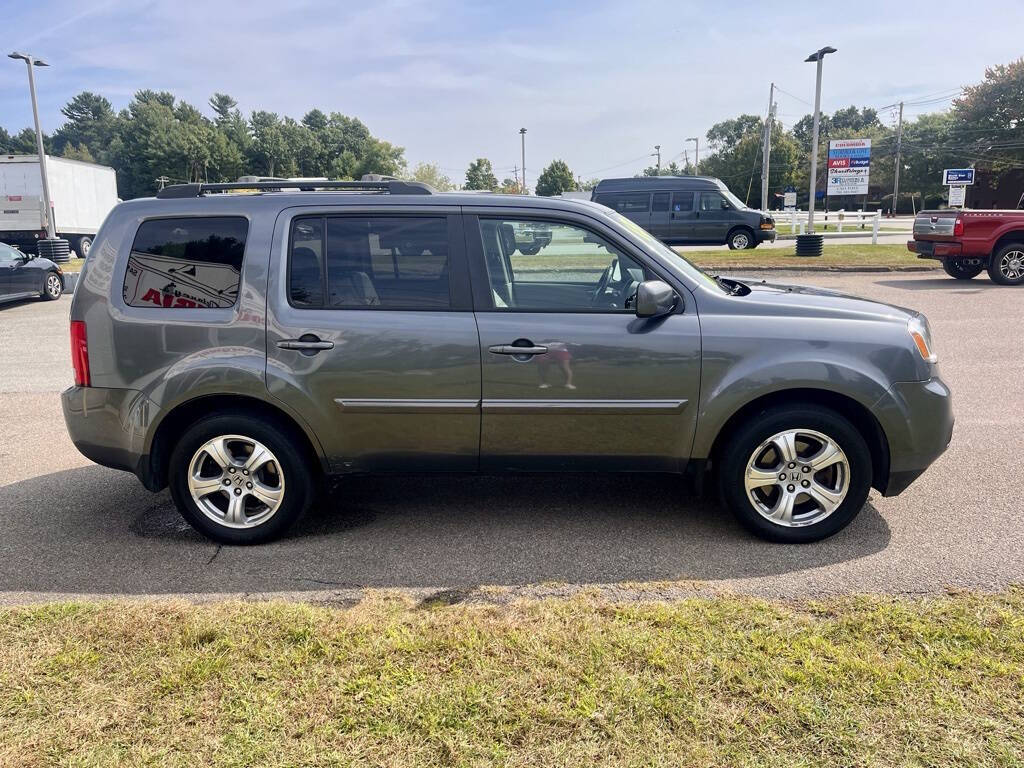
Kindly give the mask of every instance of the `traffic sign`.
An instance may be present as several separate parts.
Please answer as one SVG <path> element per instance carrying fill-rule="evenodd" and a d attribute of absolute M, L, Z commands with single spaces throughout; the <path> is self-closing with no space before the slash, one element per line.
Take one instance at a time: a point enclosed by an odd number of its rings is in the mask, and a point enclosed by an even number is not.
<path fill-rule="evenodd" d="M 943 184 L 948 186 L 953 185 L 974 185 L 975 171 L 972 167 L 963 169 L 944 169 L 943 174 Z"/>

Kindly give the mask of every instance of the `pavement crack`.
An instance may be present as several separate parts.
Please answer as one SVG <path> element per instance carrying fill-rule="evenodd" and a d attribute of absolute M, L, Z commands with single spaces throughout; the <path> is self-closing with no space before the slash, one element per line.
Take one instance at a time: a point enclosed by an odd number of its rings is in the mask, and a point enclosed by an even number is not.
<path fill-rule="evenodd" d="M 214 552 L 209 559 L 207 563 L 208 566 L 212 564 L 219 554 L 221 550 L 223 545 L 218 544 Z"/>

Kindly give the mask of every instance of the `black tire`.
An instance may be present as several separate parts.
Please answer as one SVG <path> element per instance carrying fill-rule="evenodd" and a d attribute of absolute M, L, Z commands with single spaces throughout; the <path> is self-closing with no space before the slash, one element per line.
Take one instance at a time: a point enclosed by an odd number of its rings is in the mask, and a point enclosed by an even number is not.
<path fill-rule="evenodd" d="M 533 245 L 529 246 L 519 246 L 518 250 L 524 255 L 530 256 L 538 254 L 541 246 L 537 245 Z"/>
<path fill-rule="evenodd" d="M 92 244 L 92 237 L 84 236 L 76 239 L 74 246 L 74 250 L 77 256 L 82 259 L 85 259 Z"/>
<path fill-rule="evenodd" d="M 43 284 L 41 294 L 41 298 L 48 301 L 58 300 L 63 295 L 63 281 L 60 276 L 56 271 L 52 271 L 47 272 L 43 280 Z"/>
<path fill-rule="evenodd" d="M 756 246 L 756 242 L 753 231 L 745 227 L 739 227 L 730 232 L 727 239 L 727 243 L 730 250 L 741 250 L 750 249 Z"/>
<path fill-rule="evenodd" d="M 171 496 L 186 521 L 206 537 L 223 544 L 245 545 L 263 543 L 280 537 L 308 511 L 316 496 L 316 481 L 313 470 L 293 430 L 264 417 L 257 418 L 245 413 L 229 413 L 203 418 L 192 425 L 180 438 L 171 453 L 168 468 L 168 479 Z M 215 521 L 200 508 L 189 489 L 188 478 L 193 458 L 204 444 L 220 436 L 237 436 L 258 442 L 270 450 L 280 471 L 280 483 L 283 493 L 280 504 L 268 519 L 251 527 L 235 528 Z M 230 499 L 229 491 L 225 490 L 222 499 Z"/>
<path fill-rule="evenodd" d="M 722 500 L 743 526 L 761 538 L 781 543 L 803 543 L 817 541 L 835 534 L 851 522 L 865 504 L 872 482 L 872 460 L 866 441 L 856 428 L 842 415 L 824 407 L 806 405 L 774 407 L 755 414 L 733 432 L 720 454 L 718 474 L 719 489 Z M 789 527 L 769 520 L 759 512 L 748 497 L 745 482 L 748 461 L 764 442 L 786 430 L 811 430 L 825 435 L 841 448 L 848 462 L 849 482 L 845 497 L 837 507 L 820 521 L 800 527 Z M 802 479 L 808 476 L 798 471 L 793 474 Z M 804 496 L 801 505 L 809 504 L 809 497 Z M 812 470 L 811 476 L 820 476 Z M 798 486 L 795 490 L 799 497 L 800 491 Z"/>
<path fill-rule="evenodd" d="M 959 280 L 969 280 L 981 273 L 984 268 L 981 264 L 974 265 L 966 264 L 959 261 L 944 260 L 942 264 L 944 271 L 950 276 Z"/>
<path fill-rule="evenodd" d="M 1024 284 L 1024 243 L 1015 242 L 1004 245 L 993 254 L 988 266 L 988 273 L 992 281 L 1001 285 L 1013 286 Z"/>

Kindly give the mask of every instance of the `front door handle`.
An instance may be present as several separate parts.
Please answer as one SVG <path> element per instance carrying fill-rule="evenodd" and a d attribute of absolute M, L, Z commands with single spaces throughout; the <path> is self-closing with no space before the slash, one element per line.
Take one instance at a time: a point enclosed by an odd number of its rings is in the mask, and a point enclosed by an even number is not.
<path fill-rule="evenodd" d="M 298 339 L 284 339 L 277 342 L 278 348 L 283 349 L 314 353 L 321 350 L 326 350 L 333 349 L 334 345 L 333 341 L 323 341 L 314 335 L 310 334 L 305 334 Z"/>
<path fill-rule="evenodd" d="M 494 345 L 489 347 L 489 352 L 496 354 L 516 356 L 531 356 L 547 353 L 548 349 L 546 346 L 534 345 L 527 345 L 519 346 L 512 344 L 505 344 L 501 345 Z"/>

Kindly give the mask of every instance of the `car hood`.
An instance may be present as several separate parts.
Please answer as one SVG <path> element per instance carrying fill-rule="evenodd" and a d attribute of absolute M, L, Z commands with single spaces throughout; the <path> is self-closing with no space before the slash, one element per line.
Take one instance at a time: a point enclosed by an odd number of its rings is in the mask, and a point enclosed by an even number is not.
<path fill-rule="evenodd" d="M 743 299 L 753 304 L 769 305 L 776 309 L 772 313 L 814 317 L 844 317 L 877 320 L 890 320 L 904 323 L 910 318 L 918 314 L 914 310 L 818 287 L 777 283 L 757 279 L 727 278 L 740 283 L 750 290 Z"/>

